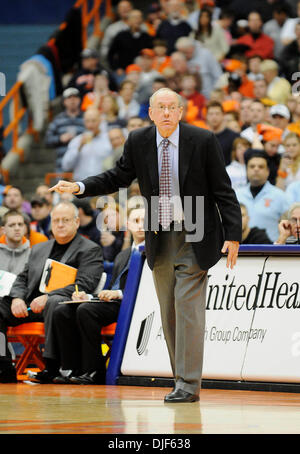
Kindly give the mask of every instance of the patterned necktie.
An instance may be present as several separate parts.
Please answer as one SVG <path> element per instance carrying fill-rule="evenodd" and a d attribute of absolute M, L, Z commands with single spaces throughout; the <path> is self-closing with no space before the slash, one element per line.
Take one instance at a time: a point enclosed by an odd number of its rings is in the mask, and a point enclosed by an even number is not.
<path fill-rule="evenodd" d="M 159 183 L 159 222 L 165 230 L 170 224 L 172 220 L 172 213 L 170 199 L 172 195 L 171 171 L 169 146 L 170 142 L 167 138 L 162 141 L 162 162 L 160 178 Z"/>

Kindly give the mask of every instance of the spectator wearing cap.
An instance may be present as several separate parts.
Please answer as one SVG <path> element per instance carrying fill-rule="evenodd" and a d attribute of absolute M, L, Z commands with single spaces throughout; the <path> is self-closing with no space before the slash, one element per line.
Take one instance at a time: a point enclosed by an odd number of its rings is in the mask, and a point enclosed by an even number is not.
<path fill-rule="evenodd" d="M 161 6 L 157 3 L 152 3 L 147 7 L 146 12 L 146 18 L 145 22 L 146 30 L 149 35 L 155 38 L 157 29 L 161 22 L 162 18 L 162 11 Z"/>
<path fill-rule="evenodd" d="M 254 98 L 254 86 L 253 81 L 248 78 L 247 69 L 247 63 L 245 57 L 240 56 L 235 59 L 228 59 L 224 65 L 226 71 L 221 77 L 217 85 L 219 87 L 223 87 L 229 95 L 233 92 L 238 92 L 244 97 L 250 98 Z"/>
<path fill-rule="evenodd" d="M 119 109 L 118 114 L 119 118 L 126 121 L 126 123 L 131 116 L 138 115 L 140 108 L 140 104 L 135 98 L 135 87 L 134 83 L 129 80 L 124 79 L 120 85 L 118 97 L 117 95 L 116 100 Z"/>
<path fill-rule="evenodd" d="M 109 77 L 107 71 L 103 70 L 100 73 L 95 75 L 94 83 L 94 87 L 93 91 L 86 93 L 83 98 L 81 105 L 81 110 L 86 111 L 88 107 L 93 107 L 101 109 L 102 102 L 104 96 L 109 95 L 116 95 L 116 93 L 109 89 Z"/>
<path fill-rule="evenodd" d="M 182 19 L 182 4 L 181 0 L 169 0 L 167 4 L 167 18 L 160 23 L 157 30 L 156 34 L 156 38 L 161 39 L 167 42 L 168 48 L 168 55 L 171 55 L 175 50 L 175 43 L 180 37 L 187 36 L 191 33 L 192 29 L 188 22 L 184 19 Z"/>
<path fill-rule="evenodd" d="M 262 62 L 260 66 L 260 70 L 264 77 L 268 85 L 267 96 L 273 101 L 279 104 L 285 104 L 287 101 L 291 93 L 291 86 L 289 82 L 284 78 L 279 76 L 279 67 L 277 63 L 273 60 L 266 59 Z"/>
<path fill-rule="evenodd" d="M 210 51 L 201 45 L 201 43 L 190 37 L 181 37 L 176 42 L 176 49 L 185 55 L 187 61 L 188 71 L 200 74 L 202 82 L 202 88 L 201 93 L 208 99 L 210 99 L 210 94 L 215 87 L 219 79 L 222 75 L 222 70 L 220 65 Z"/>
<path fill-rule="evenodd" d="M 246 206 L 249 216 L 249 228 L 256 227 L 266 229 L 266 233 L 272 242 L 276 241 L 278 237 L 278 222 L 283 213 L 289 209 L 289 201 L 284 191 L 271 184 L 268 180 L 269 174 L 268 156 L 262 151 L 253 151 L 247 162 L 247 176 L 249 183 L 244 187 L 236 190 L 238 201 Z"/>
<path fill-rule="evenodd" d="M 85 48 L 81 53 L 81 62 L 80 67 L 73 75 L 73 76 L 69 82 L 68 86 L 77 88 L 80 92 L 81 98 L 88 92 L 93 90 L 94 87 L 95 75 L 106 69 L 104 67 L 99 60 L 99 53 L 96 49 Z M 116 90 L 116 85 L 114 79 L 109 70 L 108 69 L 109 82 L 109 86 L 111 90 Z"/>
<path fill-rule="evenodd" d="M 268 179 L 271 184 L 275 185 L 277 178 L 277 173 L 280 165 L 281 159 L 280 147 L 282 142 L 282 130 L 267 124 L 257 124 L 257 133 L 254 134 L 254 138 L 252 142 L 252 148 L 246 151 L 245 156 L 245 160 L 247 161 L 251 155 L 253 151 L 252 149 L 255 149 L 255 151 L 262 150 L 268 156 L 268 160 L 269 170 L 270 170 Z"/>
<path fill-rule="evenodd" d="M 63 158 L 62 163 L 63 170 L 67 172 L 73 172 L 73 177 L 75 180 L 80 180 L 89 176 L 94 175 L 94 172 L 101 173 L 103 160 L 111 153 L 111 145 L 108 138 L 107 131 L 100 129 L 101 116 L 99 110 L 90 107 L 84 114 L 84 119 L 85 131 L 81 134 L 75 137 L 69 144 L 66 152 Z"/>
<path fill-rule="evenodd" d="M 52 208 L 50 203 L 46 198 L 34 197 L 31 201 L 31 215 L 33 220 L 30 224 L 30 229 L 37 232 L 44 234 L 47 238 L 51 238 L 51 218 L 50 213 Z"/>
<path fill-rule="evenodd" d="M 128 21 L 129 29 L 118 33 L 113 40 L 108 53 L 108 62 L 111 69 L 115 72 L 115 76 L 119 83 L 124 78 L 126 67 L 134 62 L 135 58 L 139 55 L 140 51 L 145 48 L 153 48 L 153 38 L 142 29 L 143 17 L 142 12 L 136 9 L 129 12 Z"/>
<path fill-rule="evenodd" d="M 288 126 L 290 122 L 290 112 L 287 106 L 283 104 L 277 104 L 270 107 L 269 113 L 271 125 L 282 130 L 282 138 L 283 138 L 289 133 Z"/>
<path fill-rule="evenodd" d="M 75 72 L 68 85 L 70 87 L 74 87 L 78 89 L 82 98 L 87 92 L 94 90 L 94 79 L 95 75 L 99 72 L 100 68 L 99 59 L 99 55 L 97 51 L 93 49 L 86 48 L 82 51 L 80 55 L 81 59 L 81 67 Z"/>
<path fill-rule="evenodd" d="M 73 87 L 71 87 L 64 90 L 63 95 L 63 101 L 64 111 L 58 114 L 49 125 L 45 135 L 45 143 L 47 147 L 56 149 L 56 172 L 62 172 L 62 160 L 65 153 L 70 142 L 74 137 L 83 132 L 84 128 L 83 116 L 80 107 L 81 99 L 79 90 Z"/>
<path fill-rule="evenodd" d="M 238 38 L 236 42 L 238 44 L 249 46 L 245 53 L 246 57 L 250 57 L 254 55 L 258 55 L 265 59 L 272 59 L 274 56 L 274 41 L 267 35 L 262 32 L 263 23 L 261 15 L 258 11 L 252 11 L 248 16 L 248 25 L 249 33 L 246 34 Z"/>
<path fill-rule="evenodd" d="M 128 80 L 129 80 L 135 84 L 135 86 L 138 86 L 142 70 L 140 66 L 138 64 L 134 63 L 127 66 L 125 72 L 125 79 Z"/>

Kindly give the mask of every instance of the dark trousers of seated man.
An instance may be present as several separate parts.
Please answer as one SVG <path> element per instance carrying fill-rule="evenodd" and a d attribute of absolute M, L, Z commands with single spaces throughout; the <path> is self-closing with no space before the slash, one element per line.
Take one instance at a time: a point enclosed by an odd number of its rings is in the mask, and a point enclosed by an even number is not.
<path fill-rule="evenodd" d="M 7 345 L 7 339 L 6 335 L 8 326 L 17 326 L 24 323 L 39 322 L 44 322 L 45 326 L 45 348 L 43 353 L 43 357 L 50 362 L 56 363 L 59 359 L 58 345 L 53 324 L 54 322 L 53 316 L 55 308 L 60 306 L 58 303 L 65 300 L 66 298 L 60 295 L 49 296 L 48 300 L 42 312 L 37 314 L 32 311 L 28 311 L 28 316 L 19 318 L 14 316 L 11 311 L 11 297 L 5 297 L 0 300 L 0 333 L 5 334 L 5 349 L 0 349 L 0 369 L 3 363 L 11 364 L 11 355 Z"/>
<path fill-rule="evenodd" d="M 117 321 L 121 301 L 116 300 L 108 301 L 63 305 L 57 305 L 53 312 L 55 336 L 60 357 L 61 366 L 63 370 L 72 370 L 82 373 L 97 371 L 101 373 L 105 373 L 105 358 L 102 354 L 101 343 L 102 339 L 101 332 L 101 328 Z"/>

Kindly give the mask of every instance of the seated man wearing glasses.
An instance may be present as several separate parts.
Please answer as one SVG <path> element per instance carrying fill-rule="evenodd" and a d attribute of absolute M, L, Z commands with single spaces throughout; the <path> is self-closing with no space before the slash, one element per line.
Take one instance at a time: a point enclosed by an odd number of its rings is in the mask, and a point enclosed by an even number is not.
<path fill-rule="evenodd" d="M 282 219 L 278 226 L 279 232 L 279 236 L 277 240 L 274 244 L 284 245 L 285 244 L 300 244 L 300 203 L 297 202 L 292 204 L 287 214 L 287 219 Z"/>
<path fill-rule="evenodd" d="M 60 353 L 57 347 L 56 332 L 53 320 L 53 311 L 61 301 L 70 300 L 75 289 L 76 284 L 81 291 L 92 293 L 96 288 L 103 270 L 102 248 L 78 233 L 79 224 L 78 209 L 71 202 L 61 202 L 54 207 L 51 213 L 51 226 L 54 239 L 33 246 L 27 263 L 24 269 L 17 277 L 12 287 L 9 295 L 0 300 L 0 383 L 16 382 L 16 374 L 7 345 L 6 332 L 8 326 L 16 326 L 20 324 L 31 322 L 45 322 L 45 349 L 43 354 L 46 365 L 45 370 L 36 374 L 36 381 L 42 383 L 52 383 L 52 378 L 58 376 L 60 365 Z M 40 283 L 45 263 L 48 258 L 77 269 L 77 273 L 75 283 L 52 291 L 47 294 L 40 293 Z"/>

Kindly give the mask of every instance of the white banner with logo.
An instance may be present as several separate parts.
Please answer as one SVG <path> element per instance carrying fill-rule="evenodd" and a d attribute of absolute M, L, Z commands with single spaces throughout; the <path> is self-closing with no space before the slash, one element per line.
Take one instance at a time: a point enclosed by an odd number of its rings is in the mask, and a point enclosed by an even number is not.
<path fill-rule="evenodd" d="M 299 257 L 247 257 L 240 257 L 234 270 L 226 269 L 226 258 L 222 259 L 208 272 L 205 342 L 203 373 L 203 378 L 231 380 L 248 380 L 288 382 L 300 382 L 300 330 Z M 145 262 L 124 354 L 121 370 L 123 375 L 165 377 L 172 377 L 167 349 L 162 330 L 159 306 L 154 287 L 151 271 Z"/>

